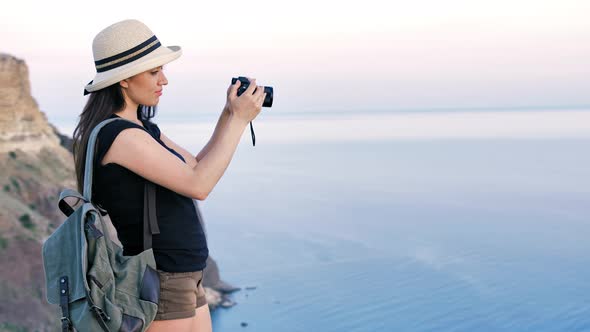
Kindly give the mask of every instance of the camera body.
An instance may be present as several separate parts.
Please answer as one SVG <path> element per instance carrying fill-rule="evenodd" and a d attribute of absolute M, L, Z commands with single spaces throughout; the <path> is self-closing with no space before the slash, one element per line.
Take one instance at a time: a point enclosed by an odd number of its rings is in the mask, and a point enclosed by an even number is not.
<path fill-rule="evenodd" d="M 235 84 L 238 79 L 241 83 L 240 87 L 238 88 L 237 95 L 239 96 L 247 89 L 250 84 L 250 82 L 247 77 L 240 76 L 237 78 L 232 78 L 231 85 Z M 265 85 L 264 90 L 265 94 L 266 92 L 266 96 L 265 98 L 262 106 L 265 107 L 271 107 L 273 102 L 273 88 L 271 87 L 266 87 Z M 255 90 L 256 91 L 257 87 Z"/>

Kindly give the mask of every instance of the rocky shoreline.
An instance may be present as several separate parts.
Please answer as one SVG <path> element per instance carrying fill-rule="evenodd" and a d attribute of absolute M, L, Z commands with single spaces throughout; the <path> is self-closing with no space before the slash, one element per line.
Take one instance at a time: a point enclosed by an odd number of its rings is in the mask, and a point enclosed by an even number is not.
<path fill-rule="evenodd" d="M 216 262 L 210 257 L 207 260 L 207 266 L 204 271 L 203 284 L 206 294 L 210 310 L 214 310 L 220 307 L 227 308 L 234 306 L 236 304 L 230 297 L 231 293 L 241 290 L 241 288 L 233 286 L 221 279 L 219 273 L 219 269 Z"/>

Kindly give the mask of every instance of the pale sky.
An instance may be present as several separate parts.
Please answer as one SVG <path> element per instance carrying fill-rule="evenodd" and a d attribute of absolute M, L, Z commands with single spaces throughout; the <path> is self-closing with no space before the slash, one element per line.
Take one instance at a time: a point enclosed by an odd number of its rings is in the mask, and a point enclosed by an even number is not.
<path fill-rule="evenodd" d="M 92 4 L 84 1 L 17 1 L 4 4 L 0 17 L 0 50 L 24 59 L 29 67 L 33 94 L 50 119 L 60 121 L 79 114 L 87 98 L 82 95 L 83 87 L 95 74 L 92 53 L 92 40 L 97 33 L 108 25 L 127 18 L 139 19 L 148 25 L 164 45 L 180 45 L 184 55 L 164 68 L 170 82 L 161 98 L 160 114 L 184 116 L 200 113 L 219 113 L 225 102 L 225 92 L 232 76 L 242 75 L 256 77 L 259 84 L 275 87 L 275 102 L 271 112 L 392 110 L 422 108 L 517 107 L 538 106 L 579 106 L 590 105 L 590 6 L 590 1 L 562 0 L 519 0 L 318 1 L 257 1 L 100 1 Z"/>

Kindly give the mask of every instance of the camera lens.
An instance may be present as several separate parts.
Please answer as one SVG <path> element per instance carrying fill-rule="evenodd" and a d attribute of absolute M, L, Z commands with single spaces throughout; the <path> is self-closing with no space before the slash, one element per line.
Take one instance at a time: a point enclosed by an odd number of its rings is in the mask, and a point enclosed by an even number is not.
<path fill-rule="evenodd" d="M 266 87 L 265 85 L 264 90 L 265 94 L 266 92 L 266 96 L 265 98 L 262 106 L 265 107 L 271 107 L 273 103 L 273 87 Z"/>

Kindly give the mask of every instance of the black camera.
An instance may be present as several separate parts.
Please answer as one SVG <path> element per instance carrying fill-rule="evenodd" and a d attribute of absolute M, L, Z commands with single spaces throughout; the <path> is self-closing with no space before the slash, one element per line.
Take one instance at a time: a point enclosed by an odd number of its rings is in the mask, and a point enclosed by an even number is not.
<path fill-rule="evenodd" d="M 231 85 L 235 84 L 238 79 L 241 83 L 240 87 L 238 88 L 237 95 L 240 96 L 248 87 L 250 83 L 250 81 L 245 77 L 239 76 L 241 77 L 236 78 L 232 78 Z M 264 91 L 266 94 L 262 107 L 271 107 L 273 102 L 273 89 L 272 87 L 268 87 L 264 86 Z M 255 90 L 256 91 L 257 87 Z"/>

